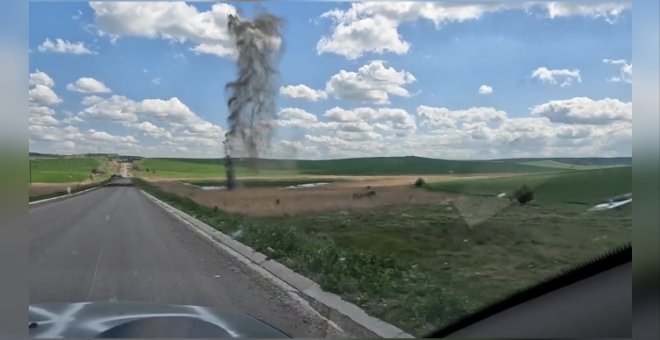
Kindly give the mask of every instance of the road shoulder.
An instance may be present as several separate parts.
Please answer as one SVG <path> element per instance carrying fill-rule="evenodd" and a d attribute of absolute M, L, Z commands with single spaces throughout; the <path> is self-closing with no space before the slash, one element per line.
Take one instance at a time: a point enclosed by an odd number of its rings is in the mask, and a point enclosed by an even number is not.
<path fill-rule="evenodd" d="M 303 299 L 318 313 L 332 323 L 337 325 L 350 334 L 361 337 L 409 338 L 414 337 L 395 326 L 369 315 L 363 310 L 357 306 L 344 300 L 337 295 L 323 291 L 317 283 L 295 272 L 278 262 L 268 258 L 263 254 L 235 240 L 223 233 L 188 214 L 162 201 L 143 190 L 139 190 L 150 200 L 177 218 L 185 224 L 192 227 L 210 241 L 233 256 L 238 258 L 262 275 L 267 277 L 290 293 Z"/>

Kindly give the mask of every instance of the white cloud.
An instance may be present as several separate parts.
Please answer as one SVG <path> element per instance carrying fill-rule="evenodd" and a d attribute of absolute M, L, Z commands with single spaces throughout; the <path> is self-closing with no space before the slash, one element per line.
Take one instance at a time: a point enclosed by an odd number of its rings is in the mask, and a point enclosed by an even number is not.
<path fill-rule="evenodd" d="M 106 143 L 125 145 L 123 146 L 137 144 L 138 140 L 134 137 L 129 135 L 121 136 L 113 135 L 107 132 L 103 131 L 97 131 L 93 129 L 88 129 L 86 138 L 90 141 L 103 142 L 108 142 Z"/>
<path fill-rule="evenodd" d="M 303 84 L 297 85 L 292 85 L 280 87 L 279 91 L 281 95 L 289 98 L 298 99 L 302 99 L 315 102 L 321 99 L 327 99 L 327 94 L 322 90 L 315 90 Z"/>
<path fill-rule="evenodd" d="M 600 100 L 595 100 L 585 97 L 575 97 L 575 98 L 564 100 L 556 100 L 535 106 L 531 110 L 532 115 L 546 117 L 552 121 L 560 123 L 585 124 L 608 124 L 617 121 L 632 121 L 632 102 L 624 102 L 614 99 L 607 98 Z"/>
<path fill-rule="evenodd" d="M 209 10 L 200 12 L 196 7 L 182 2 L 90 2 L 90 6 L 94 12 L 96 26 L 100 34 L 110 36 L 113 40 L 123 36 L 129 36 L 149 38 L 159 38 L 180 43 L 189 41 L 196 44 L 190 49 L 196 53 L 213 54 L 222 57 L 235 57 L 235 48 L 227 29 L 228 14 L 237 14 L 235 7 L 229 4 L 215 3 Z"/>
<path fill-rule="evenodd" d="M 322 36 L 317 45 L 317 53 L 334 53 L 350 59 L 356 59 L 367 53 L 386 53 L 406 54 L 412 45 L 403 38 L 398 29 L 401 23 L 425 20 L 432 22 L 438 30 L 448 23 L 479 20 L 484 14 L 506 10 L 524 10 L 530 13 L 540 11 L 544 17 L 552 19 L 570 16 L 580 16 L 592 18 L 601 18 L 612 23 L 626 10 L 630 9 L 630 3 L 570 3 L 564 2 L 492 3 L 470 4 L 443 2 L 355 2 L 346 10 L 335 9 L 324 13 L 320 17 L 332 20 L 332 32 L 330 36 Z"/>
<path fill-rule="evenodd" d="M 368 17 L 353 21 L 343 21 L 337 20 L 331 37 L 324 36 L 317 42 L 317 50 L 318 54 L 327 53 L 332 53 L 344 56 L 348 59 L 355 59 L 362 56 L 365 52 L 374 52 L 380 54 L 387 52 L 398 54 L 404 54 L 410 49 L 410 44 L 402 39 L 398 31 L 398 23 L 379 16 L 374 17 Z"/>
<path fill-rule="evenodd" d="M 67 90 L 83 93 L 110 93 L 111 91 L 105 84 L 93 78 L 89 77 L 82 77 L 77 80 L 73 83 L 66 84 Z"/>
<path fill-rule="evenodd" d="M 146 99 L 141 101 L 137 106 L 138 112 L 160 118 L 168 121 L 186 123 L 200 123 L 204 121 L 200 118 L 175 96 L 167 100 L 157 99 Z"/>
<path fill-rule="evenodd" d="M 613 76 L 607 80 L 613 82 L 623 82 L 631 84 L 632 82 L 632 63 L 628 63 L 626 60 L 622 59 L 613 60 L 611 59 L 603 59 L 603 63 L 614 65 L 620 65 L 620 76 Z"/>
<path fill-rule="evenodd" d="M 85 54 L 95 54 L 86 47 L 83 42 L 72 42 L 65 40 L 57 38 L 54 42 L 47 38 L 42 44 L 37 47 L 40 52 L 50 52 L 59 53 L 80 55 Z"/>
<path fill-rule="evenodd" d="M 100 102 L 104 101 L 104 98 L 101 97 L 96 95 L 89 95 L 91 96 L 86 96 L 82 99 L 81 104 L 85 106 L 90 106 Z"/>
<path fill-rule="evenodd" d="M 490 125 L 499 125 L 508 119 L 507 113 L 503 111 L 490 107 L 476 107 L 460 110 L 452 110 L 442 107 L 431 107 L 423 105 L 417 108 L 417 114 L 422 120 L 421 126 L 436 129 L 455 129 L 460 128 L 466 124 L 471 123 L 486 123 Z"/>
<path fill-rule="evenodd" d="M 553 19 L 557 18 L 573 16 L 580 16 L 592 18 L 601 18 L 610 23 L 615 23 L 623 12 L 631 8 L 631 2 L 605 2 L 601 3 L 597 2 L 590 3 L 592 2 L 573 3 L 563 1 L 565 2 L 551 2 L 539 5 L 546 9 L 548 17 Z"/>
<path fill-rule="evenodd" d="M 84 121 L 81 117 L 70 112 L 67 112 L 65 117 L 62 121 L 62 123 L 67 124 L 74 124 L 79 123 Z"/>
<path fill-rule="evenodd" d="M 277 114 L 278 118 L 277 123 L 281 126 L 308 127 L 318 121 L 316 116 L 302 109 L 298 108 L 284 108 Z"/>
<path fill-rule="evenodd" d="M 151 81 L 152 83 L 156 85 L 160 85 L 161 81 L 161 78 L 157 77 L 154 77 Z"/>
<path fill-rule="evenodd" d="M 402 136 L 409 135 L 415 132 L 416 128 L 416 123 L 415 118 L 403 109 L 393 108 L 379 108 L 361 107 L 353 109 L 346 109 L 335 107 L 325 112 L 324 116 L 328 122 L 322 122 L 312 126 L 313 128 L 332 133 L 342 131 L 352 133 L 363 133 L 363 137 L 373 139 L 380 138 L 376 134 L 385 135 Z"/>
<path fill-rule="evenodd" d="M 564 87 L 572 85 L 574 81 L 581 82 L 582 80 L 579 69 L 549 69 L 546 67 L 540 67 L 532 72 L 532 77 L 540 80 L 541 82 L 553 85 L 558 84 L 562 87 Z"/>
<path fill-rule="evenodd" d="M 137 123 L 130 126 L 141 131 L 147 135 L 153 138 L 160 139 L 172 139 L 172 134 L 164 128 L 157 126 L 147 121 L 143 121 L 145 122 Z"/>
<path fill-rule="evenodd" d="M 28 93 L 29 97 L 29 101 L 40 104 L 51 105 L 60 103 L 62 100 L 50 87 L 41 84 L 37 84 L 31 89 L 30 89 Z"/>
<path fill-rule="evenodd" d="M 390 95 L 405 97 L 410 97 L 410 92 L 402 86 L 415 82 L 415 78 L 411 73 L 404 70 L 398 71 L 391 67 L 386 67 L 384 61 L 376 60 L 360 67 L 357 72 L 350 72 L 343 70 L 332 76 L 326 84 L 326 92 L 334 95 L 334 98 L 348 100 L 363 103 L 388 104 Z"/>
<path fill-rule="evenodd" d="M 78 10 L 76 15 L 73 15 L 72 18 L 74 20 L 78 20 L 82 17 L 82 13 L 83 14 L 81 10 Z"/>
<path fill-rule="evenodd" d="M 136 112 L 138 112 L 137 103 L 123 96 L 114 95 L 106 99 L 95 96 L 91 96 L 83 98 L 83 103 L 92 104 L 84 109 L 81 114 L 83 117 L 104 120 L 134 122 L 138 120 Z"/>
<path fill-rule="evenodd" d="M 60 122 L 52 116 L 48 115 L 29 115 L 28 121 L 29 125 L 38 125 L 51 126 L 55 126 L 59 125 Z"/>
<path fill-rule="evenodd" d="M 53 144 L 53 149 L 59 152 L 60 153 L 65 153 L 74 151 L 76 147 L 76 144 L 72 141 L 63 141 L 61 142 L 57 142 Z"/>
<path fill-rule="evenodd" d="M 51 116 L 55 114 L 55 112 L 53 109 L 46 106 L 43 106 L 35 104 L 29 104 L 28 109 L 28 111 L 30 115 L 44 116 Z"/>
<path fill-rule="evenodd" d="M 123 127 L 141 132 L 141 135 L 147 136 L 153 139 L 144 141 L 136 139 L 135 143 L 125 138 L 111 138 L 105 133 L 86 132 L 85 136 L 93 135 L 93 139 L 109 143 L 108 147 L 113 148 L 112 143 L 117 142 L 121 148 L 128 148 L 130 152 L 161 156 L 170 154 L 177 147 L 185 147 L 191 151 L 190 156 L 218 156 L 224 139 L 224 132 L 222 128 L 203 119 L 190 110 L 185 104 L 175 97 L 166 100 L 162 99 L 147 99 L 136 101 L 120 95 L 114 95 L 108 98 L 104 98 L 96 96 L 88 96 L 83 99 L 83 105 L 88 105 L 81 113 L 78 118 L 71 117 L 70 121 L 80 118 L 92 118 L 117 122 Z"/>
<path fill-rule="evenodd" d="M 479 88 L 478 93 L 481 94 L 489 94 L 493 93 L 493 89 L 491 86 L 485 85 L 481 85 Z"/>
<path fill-rule="evenodd" d="M 29 86 L 42 85 L 52 88 L 55 84 L 53 79 L 47 74 L 37 69 L 34 73 L 30 73 L 29 76 Z"/>
<path fill-rule="evenodd" d="M 176 97 L 173 97 L 167 100 L 159 99 L 145 99 L 139 102 L 130 99 L 124 96 L 114 95 L 109 98 L 102 98 L 95 96 L 90 96 L 83 99 L 83 104 L 91 104 L 81 112 L 86 117 L 99 119 L 129 122 L 134 122 L 138 121 L 138 116 L 151 116 L 165 121 L 171 124 L 174 123 L 199 124 L 205 122 Z"/>

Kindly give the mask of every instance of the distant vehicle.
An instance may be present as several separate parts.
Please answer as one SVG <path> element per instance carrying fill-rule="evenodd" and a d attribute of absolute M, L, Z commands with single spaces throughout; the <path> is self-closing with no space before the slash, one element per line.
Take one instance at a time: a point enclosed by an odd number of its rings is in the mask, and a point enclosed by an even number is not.
<path fill-rule="evenodd" d="M 29 336 L 33 338 L 289 338 L 286 334 L 259 320 L 250 316 L 208 307 L 188 305 L 165 305 L 137 302 L 84 302 L 80 303 L 58 303 L 34 304 L 29 306 Z"/>
<path fill-rule="evenodd" d="M 632 193 L 622 195 L 611 198 L 606 201 L 595 206 L 589 209 L 589 211 L 600 211 L 614 209 L 628 204 L 632 202 Z"/>

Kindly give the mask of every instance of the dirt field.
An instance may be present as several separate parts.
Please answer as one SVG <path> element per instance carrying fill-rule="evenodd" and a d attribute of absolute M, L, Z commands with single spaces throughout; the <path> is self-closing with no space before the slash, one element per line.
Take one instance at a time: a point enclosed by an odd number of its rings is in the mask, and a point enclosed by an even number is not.
<path fill-rule="evenodd" d="M 29 189 L 29 196 L 31 197 L 44 195 L 57 192 L 61 192 L 66 191 L 66 187 L 71 187 L 72 191 L 79 183 L 32 183 Z"/>
<path fill-rule="evenodd" d="M 357 209 L 367 209 L 381 206 L 415 204 L 435 204 L 442 205 L 447 204 L 451 197 L 447 194 L 416 189 L 412 185 L 418 176 L 365 176 L 363 177 L 351 177 L 349 181 L 332 183 L 327 185 L 313 188 L 297 189 L 271 188 L 246 188 L 233 191 L 215 190 L 205 190 L 175 181 L 151 181 L 157 185 L 167 191 L 189 198 L 200 204 L 210 207 L 217 207 L 223 210 L 250 216 L 272 216 L 293 215 L 316 212 Z M 457 176 L 426 176 L 427 181 L 453 180 Z M 317 177 L 315 182 L 321 182 L 322 178 Z"/>

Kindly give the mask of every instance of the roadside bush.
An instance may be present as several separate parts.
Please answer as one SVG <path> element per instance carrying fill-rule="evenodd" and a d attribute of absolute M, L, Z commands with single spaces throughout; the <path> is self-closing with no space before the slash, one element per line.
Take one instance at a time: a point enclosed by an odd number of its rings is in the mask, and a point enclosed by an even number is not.
<path fill-rule="evenodd" d="M 420 178 L 417 179 L 414 184 L 415 187 L 423 187 L 426 183 L 424 179 L 420 177 Z"/>
<path fill-rule="evenodd" d="M 534 199 L 534 193 L 532 189 L 526 185 L 524 185 L 514 191 L 512 195 L 521 205 L 523 205 L 529 202 Z"/>

